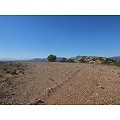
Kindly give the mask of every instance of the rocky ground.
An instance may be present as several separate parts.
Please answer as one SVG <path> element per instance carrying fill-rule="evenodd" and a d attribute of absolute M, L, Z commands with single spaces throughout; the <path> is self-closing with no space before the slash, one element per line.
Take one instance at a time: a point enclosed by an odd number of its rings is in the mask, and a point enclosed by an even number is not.
<path fill-rule="evenodd" d="M 110 104 L 115 105 L 119 105 L 120 103 L 120 68 L 115 66 L 109 65 L 99 65 L 84 63 L 60 63 L 54 62 L 56 63 L 44 62 L 7 62 L 3 63 L 4 62 L 0 63 L 0 104 L 5 104 L 5 105 L 9 104 L 20 105 L 18 104 L 33 105 L 67 105 L 106 105 Z"/>

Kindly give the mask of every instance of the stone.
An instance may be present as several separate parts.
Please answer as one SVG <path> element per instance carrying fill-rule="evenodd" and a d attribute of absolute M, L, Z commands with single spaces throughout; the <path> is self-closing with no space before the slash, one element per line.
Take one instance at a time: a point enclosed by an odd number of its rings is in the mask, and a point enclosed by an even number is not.
<path fill-rule="evenodd" d="M 16 73 L 19 74 L 20 72 L 21 71 L 17 70 Z"/>
<path fill-rule="evenodd" d="M 17 74 L 16 71 L 17 70 L 14 70 L 10 71 L 10 74 Z"/>

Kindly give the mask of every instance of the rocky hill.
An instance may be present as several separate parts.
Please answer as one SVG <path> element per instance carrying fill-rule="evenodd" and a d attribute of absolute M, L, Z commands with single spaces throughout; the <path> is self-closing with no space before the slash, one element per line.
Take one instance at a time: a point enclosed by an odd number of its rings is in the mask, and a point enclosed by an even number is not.
<path fill-rule="evenodd" d="M 103 57 L 89 56 L 82 56 L 74 60 L 76 63 L 86 63 L 99 64 L 112 64 L 116 61 L 114 60 L 109 58 Z"/>
<path fill-rule="evenodd" d="M 119 61 L 120 60 L 120 56 L 116 56 L 114 57 L 110 57 L 110 59 L 112 59 L 116 61 Z"/>

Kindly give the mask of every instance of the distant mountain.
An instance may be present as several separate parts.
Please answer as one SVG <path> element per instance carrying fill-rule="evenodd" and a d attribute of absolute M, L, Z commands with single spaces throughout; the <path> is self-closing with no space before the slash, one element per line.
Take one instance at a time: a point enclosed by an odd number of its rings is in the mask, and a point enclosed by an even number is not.
<path fill-rule="evenodd" d="M 62 57 L 57 57 L 56 60 L 58 62 L 62 60 Z"/>
<path fill-rule="evenodd" d="M 47 62 L 48 61 L 47 58 L 35 58 L 27 61 L 34 62 Z"/>
<path fill-rule="evenodd" d="M 39 58 L 27 59 L 23 59 L 9 58 L 0 58 L 0 61 L 20 61 L 24 62 L 22 61 L 29 62 L 48 62 L 47 58 Z M 116 61 L 120 60 L 120 56 L 113 56 L 115 57 L 110 57 L 110 59 L 112 59 Z M 78 56 L 69 58 L 67 59 L 76 59 L 74 60 L 81 58 L 79 57 L 84 57 L 79 55 Z M 58 62 L 62 60 L 62 57 L 57 57 L 56 61 Z M 86 56 L 89 57 L 95 57 L 93 56 Z"/>
<path fill-rule="evenodd" d="M 17 60 L 14 58 L 0 58 L 0 60 L 6 61 L 9 60 Z"/>
<path fill-rule="evenodd" d="M 79 56 L 73 57 L 69 58 L 71 59 L 77 59 L 81 57 L 82 56 L 77 55 Z"/>
<path fill-rule="evenodd" d="M 112 59 L 116 61 L 120 60 L 120 56 L 113 56 L 115 57 L 110 57 L 110 59 Z"/>
<path fill-rule="evenodd" d="M 35 58 L 28 61 L 32 62 L 48 62 L 47 58 Z M 56 60 L 58 62 L 62 60 L 62 57 L 57 57 Z"/>
<path fill-rule="evenodd" d="M 26 59 L 21 59 L 7 58 L 0 58 L 0 61 L 20 61 L 24 62 L 22 61 L 29 62 L 48 62 L 47 58 L 40 58 Z M 58 62 L 62 60 L 62 57 L 57 57 L 56 61 Z"/>
<path fill-rule="evenodd" d="M 0 61 L 6 62 L 6 61 L 10 62 L 8 61 L 18 62 L 16 61 L 20 62 L 24 62 L 25 60 L 25 62 L 29 60 L 30 59 L 25 58 L 21 59 L 11 58 L 0 58 Z"/>

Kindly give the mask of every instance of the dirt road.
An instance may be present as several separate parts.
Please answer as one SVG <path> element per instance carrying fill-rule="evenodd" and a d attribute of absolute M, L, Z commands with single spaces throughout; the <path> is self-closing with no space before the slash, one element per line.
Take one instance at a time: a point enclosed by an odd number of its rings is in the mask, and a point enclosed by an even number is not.
<path fill-rule="evenodd" d="M 7 78 L 6 80 L 6 76 L 0 78 L 0 104 L 23 104 L 52 105 L 58 104 L 59 105 L 90 105 L 95 104 L 100 105 L 115 104 L 113 105 L 120 104 L 120 68 L 114 66 L 102 65 L 87 64 L 81 63 L 56 63 L 58 62 L 53 63 L 45 62 L 47 63 L 41 62 L 28 62 L 23 64 L 27 65 L 27 66 L 23 74 L 18 75 L 14 76 L 11 77 L 10 74 L 7 74 Z"/>

